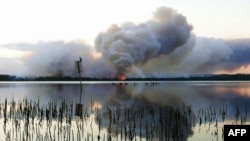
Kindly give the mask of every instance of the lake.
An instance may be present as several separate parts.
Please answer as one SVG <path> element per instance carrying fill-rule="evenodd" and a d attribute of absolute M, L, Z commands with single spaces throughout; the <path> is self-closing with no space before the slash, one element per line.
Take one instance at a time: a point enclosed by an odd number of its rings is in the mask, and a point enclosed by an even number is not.
<path fill-rule="evenodd" d="M 29 141 L 38 140 L 50 140 L 59 141 L 63 140 L 72 141 L 76 140 L 93 141 L 122 141 L 129 140 L 144 141 L 148 140 L 159 141 L 223 141 L 223 124 L 249 124 L 250 96 L 250 82 L 239 81 L 235 82 L 216 82 L 196 81 L 176 82 L 130 82 L 126 83 L 114 82 L 83 82 L 81 86 L 78 82 L 32 82 L 28 83 L 20 82 L 0 82 L 0 140 L 25 140 Z"/>

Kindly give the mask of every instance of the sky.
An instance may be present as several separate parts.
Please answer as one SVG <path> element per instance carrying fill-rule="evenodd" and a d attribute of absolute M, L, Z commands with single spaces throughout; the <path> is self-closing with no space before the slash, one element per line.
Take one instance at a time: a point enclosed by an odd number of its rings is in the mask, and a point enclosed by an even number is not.
<path fill-rule="evenodd" d="M 0 1 L 0 57 L 2 62 L 11 68 L 6 67 L 0 66 L 0 73 L 18 73 L 13 70 L 13 65 L 18 67 L 22 72 L 25 71 L 26 66 L 22 65 L 21 58 L 32 56 L 33 50 L 31 49 L 22 49 L 25 47 L 17 45 L 24 44 L 30 44 L 37 47 L 40 42 L 52 42 L 63 41 L 66 43 L 73 41 L 82 42 L 88 46 L 95 46 L 94 41 L 100 32 L 106 32 L 109 27 L 113 24 L 117 24 L 119 26 L 127 22 L 132 22 L 137 25 L 147 22 L 152 16 L 158 7 L 169 7 L 186 17 L 187 21 L 193 28 L 191 32 L 196 36 L 201 37 L 218 39 L 219 40 L 238 39 L 249 38 L 250 34 L 250 8 L 249 10 L 250 0 L 187 0 L 189 1 L 180 0 L 95 0 L 87 1 L 83 0 L 10 0 L 6 1 Z M 244 69 L 249 68 L 245 66 L 240 66 L 240 72 L 249 71 Z M 223 70 L 211 71 L 212 73 L 225 71 Z"/>
<path fill-rule="evenodd" d="M 250 36 L 250 27 L 248 26 L 250 23 L 250 10 L 248 6 L 250 2 L 247 0 L 191 0 L 186 1 L 180 0 L 128 0 L 124 1 L 116 0 L 106 0 L 102 1 L 94 0 L 89 1 L 81 0 L 28 0 L 19 1 L 19 0 L 0 1 L 0 14 L 1 22 L 0 31 L 1 43 L 18 42 L 36 42 L 40 40 L 69 40 L 82 39 L 87 40 L 88 44 L 93 44 L 93 39 L 100 31 L 104 31 L 110 25 L 115 23 L 119 24 L 124 22 L 131 21 L 137 23 L 143 22 L 149 19 L 157 7 L 163 6 L 170 7 L 185 15 L 190 23 L 195 27 L 193 31 L 196 35 L 208 37 L 225 38 L 242 38 Z"/>

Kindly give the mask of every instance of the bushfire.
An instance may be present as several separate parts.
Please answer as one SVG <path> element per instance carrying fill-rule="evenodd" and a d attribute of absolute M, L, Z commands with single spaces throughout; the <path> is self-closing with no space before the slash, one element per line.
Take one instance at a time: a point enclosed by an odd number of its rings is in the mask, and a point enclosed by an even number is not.
<path fill-rule="evenodd" d="M 120 81 L 124 81 L 126 78 L 124 74 L 123 73 L 119 73 L 117 76 L 118 80 Z"/>

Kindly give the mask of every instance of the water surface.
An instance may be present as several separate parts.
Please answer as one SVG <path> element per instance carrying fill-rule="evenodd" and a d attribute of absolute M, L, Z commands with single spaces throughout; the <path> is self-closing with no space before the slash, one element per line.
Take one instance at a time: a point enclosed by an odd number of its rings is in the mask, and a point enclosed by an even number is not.
<path fill-rule="evenodd" d="M 105 140 L 160 140 L 207 141 L 215 140 L 222 141 L 224 137 L 222 133 L 224 124 L 249 124 L 250 94 L 250 82 L 199 82 L 131 82 L 127 83 L 93 82 L 83 82 L 81 87 L 78 82 L 72 82 L 14 83 L 6 83 L 2 82 L 0 85 L 0 100 L 1 104 L 0 109 L 0 134 L 1 140 L 71 140 L 94 140 L 92 141 Z"/>

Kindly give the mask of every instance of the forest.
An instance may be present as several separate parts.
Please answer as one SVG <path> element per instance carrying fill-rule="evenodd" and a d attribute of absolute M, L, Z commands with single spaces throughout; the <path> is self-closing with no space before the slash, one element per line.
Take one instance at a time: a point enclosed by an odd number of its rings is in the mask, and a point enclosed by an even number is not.
<path fill-rule="evenodd" d="M 220 74 L 214 75 L 216 74 L 213 74 L 209 75 L 197 75 L 186 77 L 168 77 L 160 78 L 156 77 L 138 78 L 126 78 L 125 82 L 126 81 L 249 81 L 250 79 L 250 74 Z M 116 78 L 92 78 L 86 77 L 78 78 L 80 77 L 63 76 L 57 77 L 59 76 L 47 76 L 31 77 L 23 76 L 25 77 L 20 76 L 10 75 L 0 75 L 0 81 L 80 81 L 78 80 L 87 81 L 118 81 L 118 79 Z"/>

